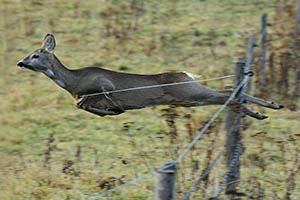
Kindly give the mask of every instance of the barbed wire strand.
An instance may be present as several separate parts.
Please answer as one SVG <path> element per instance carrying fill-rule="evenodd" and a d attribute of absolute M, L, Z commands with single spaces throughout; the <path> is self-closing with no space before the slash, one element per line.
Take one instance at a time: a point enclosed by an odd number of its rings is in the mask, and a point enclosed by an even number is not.
<path fill-rule="evenodd" d="M 172 86 L 179 85 L 187 84 L 191 83 L 202 82 L 206 82 L 208 81 L 219 80 L 233 77 L 236 75 L 226 75 L 224 76 L 200 80 L 196 80 L 190 81 L 179 82 L 163 84 L 154 85 L 144 86 L 128 88 L 116 90 L 102 92 L 89 94 L 83 95 L 81 96 L 84 97 L 102 95 L 107 95 L 113 93 L 117 93 L 136 90 L 148 89 L 162 87 Z"/>
<path fill-rule="evenodd" d="M 223 152 L 224 148 L 224 146 L 223 146 L 221 147 L 220 147 L 214 160 L 213 161 L 206 170 L 198 179 L 192 186 L 191 190 L 187 193 L 185 195 L 182 199 L 183 200 L 188 200 L 192 194 L 193 193 L 196 191 L 199 185 L 203 179 L 207 177 L 213 168 L 215 164 L 216 164 L 220 157 L 222 152 Z"/>

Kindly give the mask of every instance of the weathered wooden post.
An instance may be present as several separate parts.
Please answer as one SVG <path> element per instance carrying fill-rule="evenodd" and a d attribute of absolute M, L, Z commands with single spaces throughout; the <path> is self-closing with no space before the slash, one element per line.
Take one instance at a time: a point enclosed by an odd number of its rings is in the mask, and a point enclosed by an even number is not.
<path fill-rule="evenodd" d="M 291 49 L 292 47 L 292 54 L 294 62 L 295 63 L 293 63 L 296 69 L 295 86 L 292 96 L 292 100 L 297 106 L 297 101 L 299 100 L 300 94 L 300 69 L 299 52 L 299 48 L 300 42 L 299 38 L 300 32 L 300 3 L 298 3 L 298 6 L 296 16 L 296 20 L 294 33 L 294 37 L 293 39 Z"/>
<path fill-rule="evenodd" d="M 273 87 L 274 87 L 274 81 L 270 81 L 272 80 L 270 79 L 275 77 L 274 61 L 275 54 L 276 53 L 272 52 L 269 57 L 268 65 L 269 67 L 269 74 L 270 80 L 269 78 L 267 84 L 269 88 L 271 92 L 273 90 L 271 89 L 270 88 Z"/>
<path fill-rule="evenodd" d="M 154 184 L 155 190 L 155 200 L 174 200 L 175 198 L 175 189 L 176 169 L 176 165 L 172 162 L 170 163 L 168 163 L 163 167 L 155 170 L 155 179 Z"/>
<path fill-rule="evenodd" d="M 266 89 L 266 76 L 267 58 L 267 25 L 268 27 L 267 19 L 267 15 L 266 13 L 262 15 L 262 20 L 261 41 L 261 69 L 259 83 L 260 83 L 259 88 L 259 92 L 261 95 L 265 93 Z"/>
<path fill-rule="evenodd" d="M 227 172 L 224 179 L 224 183 L 226 183 L 226 194 L 237 194 L 236 188 L 238 184 L 240 177 L 240 164 L 239 160 L 241 155 L 243 151 L 242 136 L 242 131 L 241 127 L 242 121 L 242 115 L 238 108 L 236 108 L 233 106 L 229 106 L 227 110 L 226 117 L 226 128 L 227 132 L 226 139 L 226 154 L 227 168 Z M 238 60 L 236 64 L 235 75 L 235 86 L 236 88 L 243 79 L 245 74 L 249 73 L 251 68 L 253 57 L 255 44 L 254 43 L 254 37 L 252 34 L 249 38 L 248 45 L 247 59 L 246 63 L 241 59 Z M 249 88 L 248 84 L 245 84 L 241 90 L 236 97 L 237 101 L 244 104 L 243 94 L 248 92 Z"/>
<path fill-rule="evenodd" d="M 234 107 L 229 106 L 227 109 L 226 116 L 226 129 L 227 133 L 226 138 L 226 159 L 227 167 L 228 169 L 231 165 L 233 158 L 234 153 L 236 150 L 236 144 L 240 141 L 241 141 L 242 136 L 241 129 L 241 113 L 236 111 L 238 110 Z M 228 177 L 226 191 L 226 193 L 234 193 L 236 190 L 236 186 L 239 184 L 236 181 L 240 179 L 240 164 L 238 160 L 234 168 L 229 172 Z M 242 59 L 238 59 L 235 70 L 235 79 L 234 88 L 238 85 L 243 78 L 244 76 L 244 71 L 245 61 Z"/>

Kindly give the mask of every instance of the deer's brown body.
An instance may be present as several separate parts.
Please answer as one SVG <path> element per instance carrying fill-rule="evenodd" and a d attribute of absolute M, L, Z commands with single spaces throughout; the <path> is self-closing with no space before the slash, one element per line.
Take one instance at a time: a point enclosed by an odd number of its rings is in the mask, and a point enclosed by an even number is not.
<path fill-rule="evenodd" d="M 220 104 L 224 104 L 230 94 L 215 91 L 203 86 L 196 82 L 179 85 L 141 89 L 114 93 L 108 93 L 111 91 L 147 86 L 190 81 L 194 80 L 192 76 L 185 72 L 173 73 L 172 72 L 159 74 L 147 75 L 131 74 L 112 71 L 95 67 L 89 67 L 76 70 L 70 70 L 61 63 L 53 53 L 55 46 L 55 40 L 53 35 L 47 34 L 43 42 L 42 48 L 38 49 L 18 63 L 19 67 L 41 72 L 56 82 L 60 86 L 70 92 L 77 101 L 77 107 L 100 116 L 111 115 L 116 115 L 124 112 L 130 109 L 138 109 L 155 105 L 170 105 L 191 106 Z M 273 104 L 266 107 L 281 108 L 281 106 L 277 107 Z M 90 95 L 102 92 L 109 92 L 104 94 Z M 253 97 L 249 97 L 249 101 L 257 99 Z M 255 103 L 262 104 L 256 101 Z"/>

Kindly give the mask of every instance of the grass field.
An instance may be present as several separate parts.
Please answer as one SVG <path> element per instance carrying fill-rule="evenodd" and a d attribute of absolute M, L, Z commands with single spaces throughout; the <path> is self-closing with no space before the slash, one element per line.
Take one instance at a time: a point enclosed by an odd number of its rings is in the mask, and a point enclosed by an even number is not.
<path fill-rule="evenodd" d="M 101 192 L 146 173 L 174 159 L 191 140 L 198 130 L 205 124 L 219 107 L 214 106 L 191 108 L 177 108 L 171 111 L 176 115 L 173 125 L 168 124 L 165 114 L 168 107 L 164 106 L 126 112 L 122 115 L 102 118 L 77 109 L 70 95 L 57 86 L 44 75 L 17 68 L 16 63 L 41 45 L 42 39 L 47 32 L 53 33 L 57 39 L 56 56 L 68 67 L 74 69 L 94 65 L 108 69 L 127 72 L 148 74 L 169 71 L 186 71 L 199 75 L 199 80 L 231 74 L 234 72 L 234 61 L 244 53 L 248 34 L 260 32 L 260 18 L 263 13 L 269 13 L 269 22 L 274 23 L 281 20 L 278 16 L 279 7 L 290 5 L 294 13 L 297 4 L 292 1 L 264 0 L 247 1 L 235 0 L 220 1 L 216 0 L 166 0 L 162 1 L 124 0 L 98 0 L 77 1 L 73 0 L 46 0 L 42 1 L 0 0 L 0 61 L 0 98 L 0 199 L 85 199 L 97 192 Z M 244 199 L 256 199 L 263 192 L 265 199 L 287 199 L 287 191 L 291 191 L 291 199 L 300 199 L 300 173 L 292 174 L 300 169 L 298 160 L 300 144 L 300 112 L 283 109 L 279 111 L 269 110 L 250 105 L 252 108 L 268 115 L 270 119 L 259 121 L 247 118 L 245 128 L 243 141 L 246 149 L 242 157 L 240 190 L 249 196 Z M 178 173 L 177 197 L 181 197 L 189 188 L 211 159 L 208 155 L 214 156 L 218 148 L 225 143 L 224 112 L 214 125 L 181 164 Z M 153 199 L 153 179 L 149 178 L 139 183 L 114 193 L 105 199 Z M 214 169 L 205 187 L 203 184 L 192 199 L 208 199 L 214 193 Z M 212 88 L 221 90 L 225 84 L 232 84 L 233 79 L 203 83 Z M 218 167 L 220 182 L 225 171 L 224 155 Z M 284 103 L 289 100 L 281 96 L 273 95 L 274 99 Z M 293 27 L 294 17 L 290 16 L 290 20 L 286 22 L 286 27 Z M 275 33 L 278 27 L 270 27 L 270 34 Z M 274 48 L 280 46 L 280 41 L 272 43 Z M 222 193 L 221 199 L 229 199 Z"/>

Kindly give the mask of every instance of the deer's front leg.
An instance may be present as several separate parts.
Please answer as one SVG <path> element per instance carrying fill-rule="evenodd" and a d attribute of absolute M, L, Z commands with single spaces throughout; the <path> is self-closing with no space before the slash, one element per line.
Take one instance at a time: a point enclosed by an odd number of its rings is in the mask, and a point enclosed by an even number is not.
<path fill-rule="evenodd" d="M 77 108 L 81 109 L 100 116 L 113 115 L 118 115 L 124 112 L 126 112 L 125 111 L 113 105 L 112 104 L 111 102 L 107 100 L 105 96 L 84 96 L 82 97 L 77 99 L 76 104 Z"/>
<path fill-rule="evenodd" d="M 109 110 L 105 110 L 93 107 L 94 106 L 88 106 L 88 107 L 83 110 L 85 110 L 92 113 L 103 117 L 103 116 L 110 115 L 118 115 L 124 112 L 125 111 L 117 110 L 113 111 Z"/>
<path fill-rule="evenodd" d="M 85 92 L 89 91 L 90 92 L 86 94 L 88 95 L 84 95 L 81 97 L 77 97 L 76 104 L 77 108 L 82 109 L 89 112 L 100 116 L 111 115 L 116 115 L 120 114 L 124 112 L 114 101 L 114 100 L 104 93 L 102 94 L 100 93 L 107 91 L 111 91 L 115 88 L 111 81 L 107 79 L 100 76 L 101 77 L 95 77 L 92 83 L 87 87 L 87 91 Z M 89 96 L 89 93 L 94 94 L 98 93 L 100 94 L 96 95 Z"/>
<path fill-rule="evenodd" d="M 112 109 L 108 110 L 105 106 L 101 107 L 96 103 L 99 103 L 99 99 L 98 101 L 93 101 L 92 97 L 85 96 L 77 100 L 76 105 L 79 109 L 82 109 L 89 112 L 103 117 L 103 116 L 110 115 L 117 115 L 122 113 L 125 111 L 118 109 Z"/>

